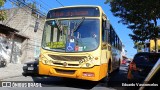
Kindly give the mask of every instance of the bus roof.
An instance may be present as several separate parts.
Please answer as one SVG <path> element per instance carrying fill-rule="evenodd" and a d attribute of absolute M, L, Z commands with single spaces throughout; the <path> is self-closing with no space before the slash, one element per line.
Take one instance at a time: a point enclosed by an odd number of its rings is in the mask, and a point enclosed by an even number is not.
<path fill-rule="evenodd" d="M 66 8 L 79 7 L 97 7 L 101 9 L 102 10 L 101 6 L 95 5 L 74 5 L 72 6 L 67 6 L 61 7 L 50 9 L 51 10 L 57 9 Z"/>

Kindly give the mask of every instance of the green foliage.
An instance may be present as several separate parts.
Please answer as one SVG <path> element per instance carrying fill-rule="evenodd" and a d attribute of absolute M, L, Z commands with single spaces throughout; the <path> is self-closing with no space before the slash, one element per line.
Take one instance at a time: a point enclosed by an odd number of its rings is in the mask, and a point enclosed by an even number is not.
<path fill-rule="evenodd" d="M 0 15 L 0 21 L 2 21 L 6 19 L 6 12 L 3 10 L 0 10 Z M 0 8 L 1 9 L 1 7 L 3 7 L 5 2 L 7 1 L 5 0 L 0 0 Z"/>
<path fill-rule="evenodd" d="M 135 42 L 134 44 L 134 48 L 138 50 L 139 51 L 141 51 L 144 47 L 144 42 Z"/>
<path fill-rule="evenodd" d="M 6 19 L 7 17 L 6 12 L 4 10 L 0 10 L 0 21 L 2 21 Z"/>
<path fill-rule="evenodd" d="M 104 3 L 106 4 L 113 1 L 115 0 L 106 0 Z"/>
<path fill-rule="evenodd" d="M 160 0 L 127 0 L 106 0 L 106 3 L 110 3 L 111 8 L 111 12 L 112 12 L 114 16 L 121 18 L 122 19 L 118 22 L 125 24 L 123 25 L 127 25 L 129 29 L 131 29 L 133 32 L 133 34 L 129 34 L 129 35 L 134 42 L 143 42 L 147 40 L 148 39 L 154 39 L 159 37 L 158 34 L 159 31 L 160 33 L 160 29 L 157 26 L 157 20 L 160 19 Z"/>
<path fill-rule="evenodd" d="M 2 7 L 6 1 L 7 0 L 0 0 L 0 7 Z"/>
<path fill-rule="evenodd" d="M 28 3 L 28 6 L 32 8 L 32 13 L 36 14 L 36 12 L 38 9 L 36 3 L 37 2 L 32 2 Z"/>

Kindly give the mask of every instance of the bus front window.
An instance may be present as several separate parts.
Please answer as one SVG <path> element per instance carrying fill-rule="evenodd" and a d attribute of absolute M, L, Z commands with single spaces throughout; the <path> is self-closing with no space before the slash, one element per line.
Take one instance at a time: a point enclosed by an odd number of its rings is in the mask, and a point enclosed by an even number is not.
<path fill-rule="evenodd" d="M 59 52 L 82 52 L 91 51 L 97 49 L 99 45 L 99 29 L 100 31 L 99 24 L 99 20 L 97 19 L 87 19 L 81 18 L 83 19 L 65 20 L 54 20 L 46 21 L 46 23 L 44 29 L 43 37 L 42 42 L 42 46 L 44 49 L 51 50 Z"/>

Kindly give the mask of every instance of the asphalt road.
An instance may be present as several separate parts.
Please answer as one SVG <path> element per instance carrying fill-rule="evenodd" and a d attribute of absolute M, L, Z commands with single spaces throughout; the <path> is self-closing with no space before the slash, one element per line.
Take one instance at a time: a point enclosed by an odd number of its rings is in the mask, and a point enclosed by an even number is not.
<path fill-rule="evenodd" d="M 127 77 L 126 79 L 127 73 L 127 69 L 129 68 L 125 65 L 121 65 L 120 70 L 118 71 L 116 71 L 111 74 L 109 79 L 106 78 L 105 80 L 97 82 L 87 81 L 74 79 L 70 79 L 55 77 L 46 77 L 42 76 L 44 77 L 34 76 L 35 77 L 27 76 L 28 77 L 21 76 L 5 79 L 2 81 L 31 81 L 37 83 L 41 83 L 42 87 L 47 89 L 48 90 L 52 89 L 53 90 L 65 90 L 63 89 L 68 90 L 127 90 L 128 88 L 128 87 L 122 86 L 122 83 L 126 83 L 127 81 Z M 32 88 L 22 88 L 24 89 L 20 88 L 21 89 L 17 88 L 3 88 L 3 90 L 10 90 L 14 89 L 15 90 L 15 89 L 22 90 L 29 90 Z M 34 90 L 41 90 L 41 88 L 34 88 Z"/>

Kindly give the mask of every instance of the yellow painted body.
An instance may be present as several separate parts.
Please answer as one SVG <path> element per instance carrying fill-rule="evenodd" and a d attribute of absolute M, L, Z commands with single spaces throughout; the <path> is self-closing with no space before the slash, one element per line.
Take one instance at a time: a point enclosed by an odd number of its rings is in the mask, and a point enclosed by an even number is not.
<path fill-rule="evenodd" d="M 39 67 L 42 69 L 38 72 L 42 75 L 47 75 L 52 76 L 65 77 L 72 78 L 81 79 L 85 80 L 98 81 L 104 77 L 106 76 L 107 66 L 107 64 L 103 64 L 99 66 L 95 66 L 91 68 L 69 68 L 59 67 L 47 65 L 43 65 L 43 63 L 41 62 L 39 62 Z M 95 76 L 93 77 L 87 77 L 82 75 L 83 72 L 91 72 L 95 73 Z M 76 71 L 72 74 L 68 74 L 61 72 L 61 73 L 56 71 L 56 69 L 60 69 L 65 71 L 69 71 L 68 72 L 72 70 L 74 70 Z"/>
<path fill-rule="evenodd" d="M 150 50 L 151 52 L 155 51 L 155 44 L 154 40 L 150 40 Z M 158 42 L 157 41 L 158 45 L 158 50 L 160 50 L 160 40 L 157 40 Z"/>
<path fill-rule="evenodd" d="M 95 81 L 99 81 L 100 80 L 108 75 L 108 64 L 110 60 L 111 71 L 109 72 L 111 72 L 119 67 L 119 62 L 121 58 L 121 56 L 119 53 L 119 57 L 113 57 L 113 53 L 111 49 L 109 51 L 108 49 L 109 45 L 111 48 L 110 44 L 106 44 L 106 48 L 104 49 L 102 49 L 102 40 L 100 40 L 100 42 L 99 46 L 96 50 L 88 52 L 71 53 L 59 52 L 55 52 L 46 50 L 42 48 L 41 49 L 40 57 L 39 62 L 39 74 L 41 75 L 45 75 L 61 77 L 73 78 L 87 80 Z M 98 6 L 98 7 L 100 11 L 100 17 L 85 17 L 88 18 L 96 18 L 100 20 L 100 26 L 102 26 L 102 17 L 103 19 L 102 14 L 104 14 L 101 8 L 101 7 Z M 94 76 L 86 76 L 82 74 L 86 72 L 89 73 L 94 73 Z M 102 32 L 102 27 L 100 27 L 100 32 L 101 34 Z M 71 19 L 75 19 L 78 17 L 71 17 L 73 18 L 68 18 Z M 100 37 L 102 37 L 102 35 L 100 34 Z M 80 61 L 83 61 L 81 64 Z M 89 64 L 89 66 L 86 65 Z"/>

